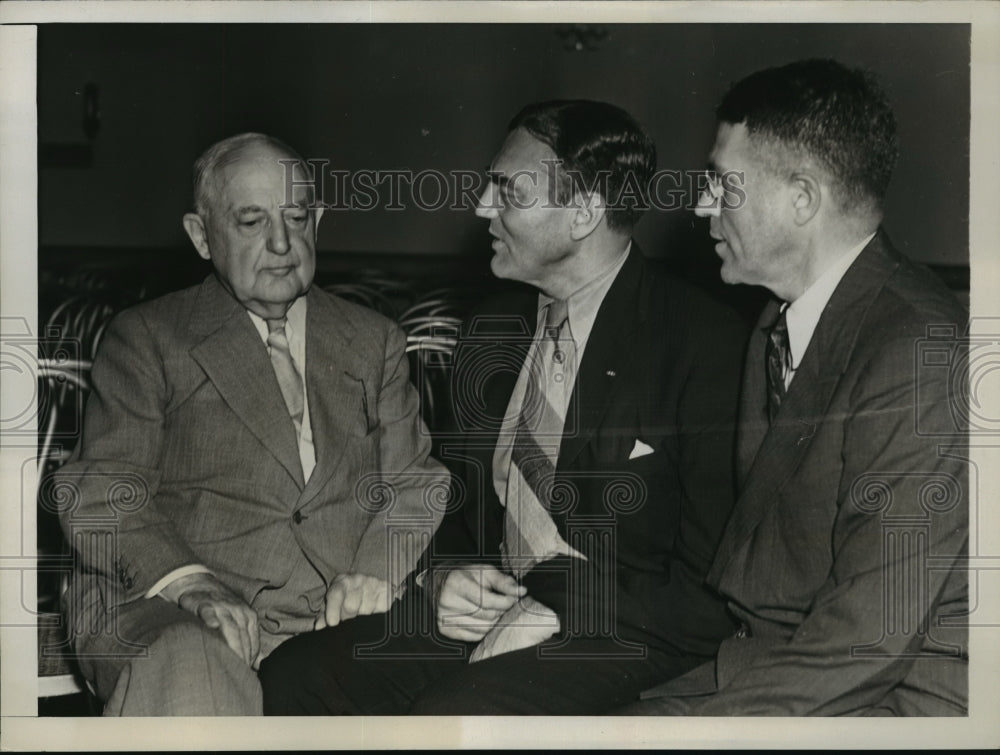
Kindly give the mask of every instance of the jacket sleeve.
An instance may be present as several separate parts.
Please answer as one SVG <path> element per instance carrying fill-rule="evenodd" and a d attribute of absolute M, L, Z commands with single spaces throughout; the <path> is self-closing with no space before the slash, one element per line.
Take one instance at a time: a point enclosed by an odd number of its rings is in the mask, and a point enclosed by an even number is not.
<path fill-rule="evenodd" d="M 735 501 L 736 488 L 734 469 L 735 432 L 742 368 L 747 332 L 745 325 L 730 310 L 719 310 L 711 319 L 704 338 L 696 347 L 676 408 L 678 433 L 676 471 L 679 509 L 676 532 L 668 565 L 669 581 L 657 594 L 651 610 L 661 628 L 682 650 L 711 657 L 723 638 L 732 634 L 734 626 L 722 598 L 704 583 Z"/>
<path fill-rule="evenodd" d="M 448 476 L 443 466 L 430 455 L 431 441 L 430 434 L 421 418 L 417 393 L 410 381 L 405 336 L 398 326 L 389 323 L 385 341 L 383 378 L 377 395 L 366 399 L 374 403 L 374 425 L 378 434 L 379 465 L 376 474 L 357 491 L 360 505 L 372 508 L 375 512 L 360 540 L 351 571 L 387 579 L 393 587 L 398 587 L 414 568 L 440 521 L 449 499 Z"/>
<path fill-rule="evenodd" d="M 74 546 L 81 570 L 102 575 L 102 585 L 116 594 L 104 596 L 108 608 L 140 598 L 166 573 L 199 561 L 165 512 L 170 503 L 160 491 L 162 472 L 160 465 L 168 391 L 161 353 L 140 311 L 128 310 L 115 317 L 107 328 L 91 372 L 92 391 L 87 401 L 81 438 L 71 460 L 53 475 L 50 492 L 60 508 L 60 521 L 68 542 Z"/>
<path fill-rule="evenodd" d="M 954 436 L 952 411 L 956 397 L 945 370 L 924 371 L 917 380 L 913 335 L 893 341 L 868 363 L 853 389 L 851 411 L 844 421 L 839 506 L 831 538 L 833 564 L 828 579 L 789 641 L 766 650 L 719 692 L 691 711 L 691 715 L 836 715 L 856 713 L 875 705 L 905 677 L 917 658 L 938 655 L 938 663 L 965 650 L 944 643 L 929 653 L 925 640 L 939 631 L 934 620 L 941 604 L 959 605 L 966 590 L 966 574 L 953 568 L 968 544 L 968 472 L 964 437 Z M 951 430 L 953 440 L 941 440 Z"/>
<path fill-rule="evenodd" d="M 447 417 L 440 435 L 440 459 L 449 469 L 451 492 L 448 510 L 435 537 L 430 553 L 433 557 L 433 566 L 446 567 L 459 563 L 487 563 L 500 566 L 500 546 L 503 536 L 503 508 L 494 492 L 492 462 L 496 444 L 496 432 L 500 418 L 494 413 L 506 411 L 509 391 L 502 389 L 498 391 L 492 381 L 508 377 L 513 388 L 513 378 L 509 373 L 513 364 L 523 357 L 521 353 L 513 354 L 507 341 L 511 337 L 505 331 L 486 341 L 473 334 L 477 322 L 490 322 L 489 310 L 478 308 L 463 321 L 459 341 L 454 351 L 454 362 L 448 383 Z"/>

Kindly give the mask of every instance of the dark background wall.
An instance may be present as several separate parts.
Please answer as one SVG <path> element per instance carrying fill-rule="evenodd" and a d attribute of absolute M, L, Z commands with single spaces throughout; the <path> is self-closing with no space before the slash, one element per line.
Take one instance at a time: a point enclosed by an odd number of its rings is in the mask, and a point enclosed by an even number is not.
<path fill-rule="evenodd" d="M 886 227 L 900 248 L 917 260 L 946 265 L 968 264 L 969 27 L 962 25 L 609 25 L 590 28 L 602 39 L 577 51 L 566 27 L 546 25 L 81 25 L 40 27 L 38 69 L 40 243 L 42 247 L 154 249 L 193 256 L 179 221 L 189 205 L 190 164 L 215 139 L 248 129 L 278 134 L 308 157 L 328 158 L 339 169 L 484 170 L 501 141 L 509 118 L 527 101 L 555 97 L 584 97 L 609 100 L 627 108 L 648 128 L 658 144 L 661 168 L 701 169 L 714 136 L 714 107 L 729 83 L 758 68 L 810 56 L 828 56 L 873 69 L 883 79 L 899 118 L 902 156 L 889 194 Z M 319 246 L 322 253 L 345 252 L 465 255 L 471 264 L 484 264 L 489 254 L 485 225 L 468 210 L 428 212 L 412 206 L 403 211 L 332 212 L 323 220 Z M 681 265 L 715 263 L 704 226 L 687 211 L 656 211 L 641 222 L 637 235 L 648 255 L 670 257 Z M 87 144 L 81 125 L 84 88 L 89 82 L 99 87 L 100 127 L 87 152 L 68 158 L 65 146 Z"/>

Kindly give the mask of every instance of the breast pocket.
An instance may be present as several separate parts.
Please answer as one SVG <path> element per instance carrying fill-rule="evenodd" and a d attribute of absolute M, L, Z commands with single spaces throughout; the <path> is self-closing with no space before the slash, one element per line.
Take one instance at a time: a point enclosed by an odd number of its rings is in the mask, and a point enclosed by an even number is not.
<path fill-rule="evenodd" d="M 354 392 L 352 396 L 346 399 L 345 406 L 354 405 L 354 411 L 346 418 L 347 430 L 343 437 L 345 452 L 344 456 L 347 463 L 342 471 L 348 483 L 360 487 L 371 485 L 381 471 L 380 441 L 383 429 L 377 415 L 377 409 L 364 381 L 358 380 L 353 383 Z"/>

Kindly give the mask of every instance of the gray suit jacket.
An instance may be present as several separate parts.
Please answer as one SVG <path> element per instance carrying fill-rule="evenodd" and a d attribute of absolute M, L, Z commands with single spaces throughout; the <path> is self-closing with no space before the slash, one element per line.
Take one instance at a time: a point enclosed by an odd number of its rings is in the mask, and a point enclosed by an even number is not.
<path fill-rule="evenodd" d="M 337 574 L 355 572 L 381 577 L 398 585 L 409 572 L 440 519 L 448 482 L 444 469 L 429 456 L 430 438 L 419 417 L 417 395 L 409 381 L 404 334 L 385 317 L 314 288 L 307 294 L 306 379 L 317 463 L 308 483 L 304 483 L 295 434 L 263 342 L 243 308 L 211 275 L 201 285 L 125 310 L 109 324 L 92 371 L 93 390 L 87 404 L 82 437 L 73 460 L 61 469 L 54 485 L 65 494 L 60 522 L 80 558 L 68 608 L 75 628 L 100 626 L 104 614 L 143 597 L 162 576 L 183 565 L 202 562 L 259 612 L 265 655 L 286 636 L 312 629 L 314 618 L 323 611 L 326 587 Z"/>
<path fill-rule="evenodd" d="M 741 401 L 738 449 L 739 497 L 707 579 L 726 597 L 742 628 L 721 645 L 716 661 L 643 695 L 673 697 L 661 711 L 694 715 L 957 715 L 967 710 L 967 573 L 955 565 L 968 550 L 968 508 L 967 415 L 950 365 L 961 363 L 967 314 L 934 276 L 899 255 L 880 232 L 853 264 L 829 301 L 773 425 L 767 421 L 764 355 L 766 334 L 778 314 L 778 302 L 768 305 L 750 342 Z"/>

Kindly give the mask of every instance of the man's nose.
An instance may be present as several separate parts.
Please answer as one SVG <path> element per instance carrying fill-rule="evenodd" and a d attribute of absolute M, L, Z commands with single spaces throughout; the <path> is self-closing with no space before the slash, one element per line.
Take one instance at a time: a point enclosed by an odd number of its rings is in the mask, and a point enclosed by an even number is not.
<path fill-rule="evenodd" d="M 288 231 L 282 218 L 278 220 L 280 221 L 271 223 L 267 241 L 268 241 L 268 250 L 276 254 L 282 255 L 288 252 L 290 247 L 288 238 Z"/>
<path fill-rule="evenodd" d="M 720 198 L 713 193 L 709 187 L 705 187 L 699 194 L 697 203 L 693 211 L 697 217 L 718 217 L 720 214 L 720 208 L 721 202 Z"/>
<path fill-rule="evenodd" d="M 490 183 L 484 190 L 479 199 L 475 212 L 477 217 L 491 219 L 498 215 L 498 206 L 496 194 L 496 188 L 494 184 Z"/>

